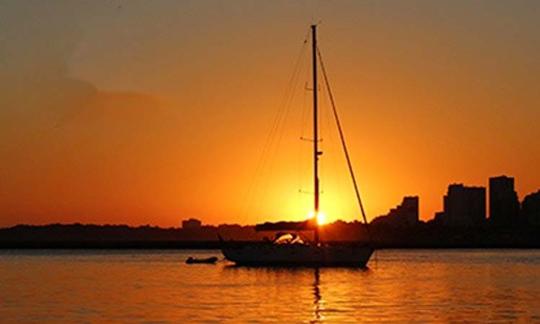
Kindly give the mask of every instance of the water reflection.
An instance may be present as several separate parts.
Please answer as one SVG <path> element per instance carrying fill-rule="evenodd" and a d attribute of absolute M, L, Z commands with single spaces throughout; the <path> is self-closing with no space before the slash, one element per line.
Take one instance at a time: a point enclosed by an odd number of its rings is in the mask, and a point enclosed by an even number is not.
<path fill-rule="evenodd" d="M 243 282 L 251 282 L 261 289 L 265 290 L 265 297 L 262 301 L 263 305 L 271 300 L 283 304 L 283 309 L 278 315 L 287 318 L 292 314 L 303 322 L 320 323 L 331 321 L 347 314 L 349 305 L 344 302 L 343 296 L 353 297 L 352 302 L 356 302 L 360 294 L 356 293 L 357 289 L 362 289 L 362 285 L 357 282 L 360 276 L 365 277 L 371 273 L 370 268 L 325 267 L 321 268 L 305 267 L 287 267 L 237 266 L 233 264 L 227 264 L 223 266 L 224 276 L 231 278 L 230 273 L 234 273 L 234 277 Z M 328 278 L 328 282 L 323 280 L 324 278 Z M 327 307 L 328 303 L 332 306 Z M 276 304 L 271 307 L 275 308 Z M 285 300 L 290 300 L 290 303 Z"/>
<path fill-rule="evenodd" d="M 319 288 L 320 282 L 320 269 L 315 267 L 314 272 L 313 292 L 314 298 L 314 319 L 310 322 L 315 323 L 317 323 L 321 321 L 321 303 L 322 305 L 321 299 L 320 286 Z"/>
<path fill-rule="evenodd" d="M 382 251 L 379 255 L 379 266 L 370 270 L 339 268 L 255 268 L 231 266 L 225 263 L 189 265 L 182 263 L 189 254 L 204 257 L 215 255 L 216 251 L 154 251 L 150 252 L 134 251 L 108 253 L 84 251 L 66 253 L 46 251 L 27 253 L 0 253 L 0 322 L 99 322 L 109 318 L 114 321 L 177 322 L 259 322 L 270 321 L 315 323 L 368 321 L 383 322 L 436 322 L 505 321 L 539 322 L 540 270 L 540 251 L 439 251 Z"/>

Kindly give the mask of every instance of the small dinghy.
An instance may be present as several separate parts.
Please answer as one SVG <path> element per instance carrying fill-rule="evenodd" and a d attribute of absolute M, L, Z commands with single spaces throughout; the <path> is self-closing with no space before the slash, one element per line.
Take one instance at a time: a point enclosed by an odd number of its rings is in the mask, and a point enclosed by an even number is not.
<path fill-rule="evenodd" d="M 187 264 L 215 264 L 218 260 L 218 258 L 217 257 L 199 258 L 188 257 L 185 262 Z"/>

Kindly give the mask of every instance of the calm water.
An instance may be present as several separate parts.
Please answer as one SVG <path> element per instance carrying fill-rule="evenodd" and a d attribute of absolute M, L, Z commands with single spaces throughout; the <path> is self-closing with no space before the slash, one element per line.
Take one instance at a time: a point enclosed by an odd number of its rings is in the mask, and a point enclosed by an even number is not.
<path fill-rule="evenodd" d="M 497 321 L 540 321 L 540 251 L 514 250 L 476 250 L 462 251 L 398 250 L 378 251 L 367 270 L 335 268 L 301 269 L 237 268 L 223 261 L 215 265 L 187 265 L 182 262 L 188 256 L 220 255 L 219 251 L 43 251 L 0 251 L 0 322 L 63 322 L 132 321 L 155 322 L 246 321 L 341 322 L 364 321 L 403 321 L 456 322 L 466 320 Z"/>

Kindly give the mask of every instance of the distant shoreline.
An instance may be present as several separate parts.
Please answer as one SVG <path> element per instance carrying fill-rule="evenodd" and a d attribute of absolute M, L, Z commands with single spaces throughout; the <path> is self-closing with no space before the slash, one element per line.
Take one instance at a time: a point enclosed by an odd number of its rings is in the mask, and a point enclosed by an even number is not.
<path fill-rule="evenodd" d="M 216 241 L 168 241 L 154 242 L 142 241 L 108 242 L 91 241 L 79 242 L 73 241 L 65 242 L 34 242 L 0 242 L 0 250 L 37 250 L 41 249 L 60 250 L 161 250 L 219 250 L 221 246 L 220 242 Z M 405 250 L 412 249 L 426 249 L 430 250 L 451 249 L 459 250 L 468 249 L 540 249 L 539 245 L 496 244 L 492 245 L 442 244 L 429 245 L 421 244 L 395 245 L 385 244 L 373 244 L 375 248 L 380 250 L 385 249 L 401 249 Z M 242 243 L 247 243 L 256 244 L 261 241 L 242 241 Z M 355 242 L 339 242 L 346 244 Z"/>
<path fill-rule="evenodd" d="M 122 225 L 51 224 L 38 226 L 30 225 L 20 225 L 8 228 L 0 228 L 0 249 L 114 249 L 118 250 L 135 249 L 220 249 L 222 243 L 218 240 L 218 235 L 224 238 L 224 244 L 234 241 L 236 245 L 242 242 L 254 244 L 267 244 L 276 235 L 275 231 L 257 231 L 254 226 L 227 225 L 213 226 L 204 226 L 197 228 L 163 228 L 147 226 L 133 227 Z M 432 224 L 420 224 L 413 226 L 399 227 L 377 224 L 370 226 L 370 234 L 366 230 L 365 225 L 358 222 L 351 223 L 338 222 L 325 225 L 320 231 L 322 241 L 330 244 L 340 242 L 340 244 L 369 244 L 377 249 L 540 249 L 540 226 L 496 227 L 492 226 L 470 227 L 449 227 Z M 311 231 L 300 232 L 307 241 Z"/>

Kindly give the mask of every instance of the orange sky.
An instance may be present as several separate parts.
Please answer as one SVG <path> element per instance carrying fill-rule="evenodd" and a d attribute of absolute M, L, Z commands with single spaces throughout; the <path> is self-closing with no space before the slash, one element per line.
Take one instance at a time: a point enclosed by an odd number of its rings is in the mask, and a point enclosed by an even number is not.
<path fill-rule="evenodd" d="M 540 4 L 535 1 L 359 1 L 267 1 L 117 1 L 0 2 L 0 224 L 68 222 L 148 224 L 176 227 L 183 218 L 196 217 L 207 223 L 253 223 L 269 220 L 300 220 L 310 211 L 312 195 L 298 190 L 311 191 L 310 144 L 297 139 L 302 135 L 309 137 L 309 120 L 304 117 L 312 94 L 303 90 L 309 75 L 305 64 L 289 112 L 280 130 L 281 140 L 260 164 L 262 151 L 310 23 L 321 20 L 319 40 L 341 114 L 369 218 L 385 213 L 406 195 L 420 195 L 421 219 L 430 219 L 442 206 L 442 196 L 450 182 L 487 186 L 488 176 L 503 174 L 515 176 L 519 197 L 540 188 L 539 104 L 540 100 Z M 340 218 L 351 220 L 359 217 L 344 159 L 340 153 L 337 134 L 329 121 L 327 97 L 322 95 L 323 156 L 321 160 L 322 207 L 330 221 Z"/>

